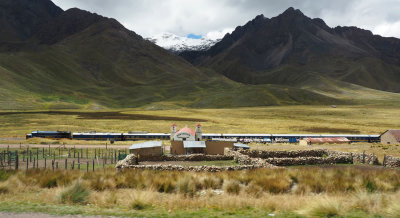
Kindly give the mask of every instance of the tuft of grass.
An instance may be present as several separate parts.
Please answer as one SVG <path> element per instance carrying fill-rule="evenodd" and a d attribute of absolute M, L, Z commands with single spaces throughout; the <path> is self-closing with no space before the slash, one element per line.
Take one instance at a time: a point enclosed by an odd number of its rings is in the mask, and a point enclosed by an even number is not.
<path fill-rule="evenodd" d="M 129 204 L 129 208 L 136 210 L 143 210 L 151 207 L 152 206 L 150 202 L 152 201 L 151 196 L 143 192 L 135 192 L 131 197 L 132 199 L 130 203 Z"/>
<path fill-rule="evenodd" d="M 223 186 L 224 191 L 225 191 L 230 194 L 233 194 L 238 195 L 240 193 L 241 189 L 240 183 L 238 181 L 234 180 L 225 180 Z"/>
<path fill-rule="evenodd" d="M 183 195 L 193 197 L 195 194 L 197 190 L 197 188 L 192 176 L 186 175 L 181 178 L 178 179 L 177 182 L 176 186 L 177 192 L 183 194 Z"/>
<path fill-rule="evenodd" d="M 90 193 L 90 190 L 85 187 L 80 181 L 77 181 L 70 187 L 64 190 L 60 195 L 61 204 L 62 203 L 82 204 L 86 204 L 88 201 L 88 197 Z"/>
<path fill-rule="evenodd" d="M 322 199 L 319 201 L 315 202 L 308 205 L 308 208 L 303 209 L 301 213 L 308 216 L 317 217 L 331 217 L 340 216 L 342 208 L 341 209 L 341 205 L 339 202 L 327 199 Z"/>

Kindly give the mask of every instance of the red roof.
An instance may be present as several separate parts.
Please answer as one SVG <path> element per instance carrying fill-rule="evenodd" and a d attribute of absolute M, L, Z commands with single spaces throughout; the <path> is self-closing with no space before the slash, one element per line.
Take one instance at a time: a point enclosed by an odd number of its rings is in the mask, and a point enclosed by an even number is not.
<path fill-rule="evenodd" d="M 308 142 L 315 143 L 347 143 L 350 141 L 347 138 L 343 137 L 337 137 L 335 138 L 308 138 L 304 139 Z"/>
<path fill-rule="evenodd" d="M 195 131 L 193 129 L 186 127 L 185 127 L 181 129 L 175 134 L 178 134 L 184 132 L 188 133 L 193 136 L 195 136 Z"/>
<path fill-rule="evenodd" d="M 399 143 L 400 141 L 400 130 L 388 130 L 387 132 L 395 137 L 395 138 Z"/>
<path fill-rule="evenodd" d="M 195 125 L 198 127 L 202 125 L 200 124 Z"/>
<path fill-rule="evenodd" d="M 173 126 L 177 126 L 174 122 L 172 125 Z"/>

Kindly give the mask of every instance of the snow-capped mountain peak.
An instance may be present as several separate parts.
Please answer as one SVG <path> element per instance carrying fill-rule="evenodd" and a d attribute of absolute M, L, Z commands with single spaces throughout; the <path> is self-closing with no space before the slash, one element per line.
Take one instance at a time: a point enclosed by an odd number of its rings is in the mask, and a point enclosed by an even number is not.
<path fill-rule="evenodd" d="M 175 53 L 179 53 L 185 51 L 199 51 L 206 50 L 208 49 L 222 39 L 213 40 L 206 37 L 203 37 L 199 39 L 184 37 L 180 36 L 170 33 L 162 33 L 146 39 L 158 45 L 159 46 L 171 51 Z"/>

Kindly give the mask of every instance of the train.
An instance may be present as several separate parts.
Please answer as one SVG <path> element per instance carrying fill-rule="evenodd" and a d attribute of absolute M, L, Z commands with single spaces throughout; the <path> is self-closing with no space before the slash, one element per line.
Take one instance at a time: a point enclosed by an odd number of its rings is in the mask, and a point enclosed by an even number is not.
<path fill-rule="evenodd" d="M 380 143 L 380 135 L 359 135 L 337 134 L 230 134 L 208 133 L 202 133 L 202 139 L 209 141 L 227 140 L 245 142 L 254 142 L 273 143 L 271 142 L 295 143 L 304 138 L 328 138 L 345 137 L 351 142 L 357 142 Z M 79 133 L 73 133 L 65 131 L 33 131 L 32 133 L 26 135 L 26 139 L 33 138 L 63 139 L 86 140 L 111 141 L 111 142 L 118 141 L 128 141 L 151 140 L 170 140 L 170 133 L 153 133 L 141 132 L 119 133 L 99 133 L 95 132 Z"/>

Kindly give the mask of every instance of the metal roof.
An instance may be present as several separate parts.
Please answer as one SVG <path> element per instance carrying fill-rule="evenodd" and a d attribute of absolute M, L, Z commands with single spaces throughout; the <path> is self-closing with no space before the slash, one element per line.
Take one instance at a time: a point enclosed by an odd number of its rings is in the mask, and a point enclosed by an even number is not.
<path fill-rule="evenodd" d="M 206 145 L 204 141 L 183 141 L 184 148 L 206 148 Z"/>
<path fill-rule="evenodd" d="M 147 142 L 134 144 L 129 148 L 130 150 L 135 149 L 147 148 L 160 147 L 162 146 L 162 142 L 160 141 L 151 141 Z"/>
<path fill-rule="evenodd" d="M 234 147 L 243 148 L 249 149 L 250 147 L 249 146 L 242 143 L 234 143 Z"/>

